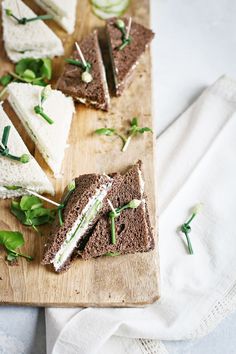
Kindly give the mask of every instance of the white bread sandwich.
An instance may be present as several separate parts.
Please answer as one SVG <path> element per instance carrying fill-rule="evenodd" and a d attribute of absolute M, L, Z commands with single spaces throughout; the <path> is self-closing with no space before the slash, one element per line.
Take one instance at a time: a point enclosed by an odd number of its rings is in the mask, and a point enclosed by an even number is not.
<path fill-rule="evenodd" d="M 60 175 L 61 166 L 63 161 L 64 151 L 67 145 L 67 140 L 73 115 L 75 110 L 73 101 L 71 97 L 67 97 L 60 91 L 51 89 L 50 86 L 43 87 L 24 83 L 12 83 L 8 85 L 8 99 L 11 105 L 18 116 L 29 135 L 39 150 L 56 177 Z"/>
<path fill-rule="evenodd" d="M 64 51 L 63 46 L 61 41 L 47 25 L 41 20 L 35 20 L 24 23 L 25 19 L 32 19 L 38 16 L 33 11 L 20 0 L 3 0 L 2 5 L 3 39 L 5 44 L 5 48 L 8 56 L 13 62 L 18 62 L 20 59 L 29 57 L 34 58 L 38 58 L 59 56 L 63 55 Z M 18 20 L 22 21 L 23 23 L 19 23 Z"/>
<path fill-rule="evenodd" d="M 29 152 L 22 139 L 12 123 L 4 111 L 0 104 L 0 137 L 1 141 L 0 148 L 0 198 L 8 198 L 17 197 L 26 194 L 25 188 L 41 193 L 46 193 L 54 195 L 54 189 L 47 177 L 34 158 Z M 6 127 L 11 127 L 7 129 L 9 134 L 8 136 L 7 147 L 2 142 L 3 132 Z M 16 158 L 21 159 L 21 161 L 17 160 Z M 22 187 L 23 189 L 18 188 L 16 187 Z"/>
<path fill-rule="evenodd" d="M 70 34 L 74 32 L 76 20 L 76 12 L 77 0 L 35 0 L 36 3 L 49 14 L 53 15 L 53 20 L 59 24 L 62 28 Z"/>

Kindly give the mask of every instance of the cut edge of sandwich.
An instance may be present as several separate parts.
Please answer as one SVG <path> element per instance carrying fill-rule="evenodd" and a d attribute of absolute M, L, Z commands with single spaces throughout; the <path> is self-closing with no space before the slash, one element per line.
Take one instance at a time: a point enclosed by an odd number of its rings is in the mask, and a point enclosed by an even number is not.
<path fill-rule="evenodd" d="M 18 117 L 22 123 L 26 131 L 33 141 L 38 148 L 40 152 L 50 168 L 53 172 L 56 178 L 61 176 L 61 167 L 63 160 L 64 155 L 67 144 L 64 147 L 63 156 L 57 154 L 57 156 L 60 156 L 60 162 L 58 157 L 58 159 L 53 159 L 53 156 L 47 151 L 41 138 L 39 138 L 33 130 L 30 124 L 31 117 L 28 117 L 27 113 L 24 110 L 22 104 L 18 102 L 18 98 L 16 93 L 14 91 L 14 87 L 17 85 L 29 86 L 30 87 L 35 88 L 35 86 L 30 84 L 24 83 L 10 83 L 8 86 L 8 100 Z M 51 95 L 56 92 L 68 101 L 69 99 L 71 102 L 71 110 L 70 114 L 72 119 L 75 109 L 74 106 L 73 101 L 70 97 L 66 97 L 61 91 L 57 90 L 52 90 Z M 32 111 L 35 116 L 35 119 L 42 119 L 42 118 Z M 53 124 L 49 127 L 51 127 L 53 133 Z M 44 89 L 41 86 L 40 89 Z M 67 138 L 68 140 L 68 135 Z"/>
<path fill-rule="evenodd" d="M 16 20 L 6 15 L 5 10 L 10 8 L 15 15 L 19 17 L 26 16 L 24 17 L 29 18 L 37 16 L 25 3 L 20 0 L 15 1 L 9 0 L 3 0 L 2 5 L 3 38 L 6 51 L 8 56 L 13 62 L 17 62 L 21 59 L 30 57 L 36 59 L 46 57 L 62 56 L 64 52 L 64 49 L 60 38 L 41 20 L 29 22 L 25 25 L 17 24 Z M 28 37 L 24 39 L 23 33 L 27 33 L 27 32 L 31 33 L 31 38 Z M 18 31 L 21 35 L 21 40 L 15 38 Z"/>
<path fill-rule="evenodd" d="M 52 264 L 56 272 L 59 272 L 66 269 L 69 264 L 74 251 L 81 240 L 86 233 L 88 228 L 93 224 L 98 214 L 103 207 L 104 201 L 107 195 L 111 189 L 114 181 L 114 179 L 104 174 L 107 180 L 100 184 L 99 188 L 96 188 L 93 194 L 89 199 L 76 219 L 70 226 L 70 227 L 66 232 L 59 248 L 54 254 L 52 251 L 50 246 L 49 249 L 49 253 L 45 253 L 41 264 Z M 78 188 L 80 187 L 78 184 Z"/>
<path fill-rule="evenodd" d="M 66 11 L 55 2 L 57 1 L 49 0 L 35 0 L 36 3 L 43 9 L 52 15 L 53 15 L 53 20 L 59 24 L 68 34 L 72 34 L 74 32 L 76 19 L 76 12 L 77 2 L 76 0 L 72 0 L 66 1 L 71 3 L 69 11 Z"/>
<path fill-rule="evenodd" d="M 6 157 L 0 156 L 1 161 L 0 162 L 1 171 L 0 176 L 0 197 L 1 199 L 17 197 L 24 195 L 29 194 L 25 189 L 26 188 L 32 190 L 41 194 L 45 193 L 54 195 L 54 188 L 46 175 L 32 155 L 30 153 L 16 129 L 3 109 L 2 105 L 0 105 L 0 124 L 1 130 L 0 134 L 2 134 L 2 130 L 6 125 L 11 127 L 9 138 L 9 144 L 11 153 L 18 155 L 20 155 L 24 153 L 30 155 L 29 163 L 23 164 L 17 161 L 13 161 Z M 14 187 L 21 187 L 18 189 L 14 189 Z"/>

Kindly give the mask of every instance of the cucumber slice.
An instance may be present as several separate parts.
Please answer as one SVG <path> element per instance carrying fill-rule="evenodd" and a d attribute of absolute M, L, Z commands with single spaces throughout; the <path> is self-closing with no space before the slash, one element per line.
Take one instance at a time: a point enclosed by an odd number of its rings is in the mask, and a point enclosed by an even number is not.
<path fill-rule="evenodd" d="M 109 8 L 115 5 L 119 5 L 123 0 L 91 0 L 91 4 L 96 7 L 100 9 L 101 10 L 105 10 L 103 9 Z"/>
<path fill-rule="evenodd" d="M 119 4 L 111 7 L 109 9 L 99 8 L 92 6 L 93 13 L 100 18 L 105 20 L 110 18 L 113 17 L 119 17 L 124 14 L 128 7 L 130 2 L 130 0 L 122 0 Z"/>

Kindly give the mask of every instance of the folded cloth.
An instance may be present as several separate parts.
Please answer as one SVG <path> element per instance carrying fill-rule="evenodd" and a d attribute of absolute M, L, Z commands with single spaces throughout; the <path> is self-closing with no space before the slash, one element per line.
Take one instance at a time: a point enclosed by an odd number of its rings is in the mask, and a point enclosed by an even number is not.
<path fill-rule="evenodd" d="M 236 213 L 236 141 L 235 137 L 236 127 L 236 82 L 226 77 L 222 77 L 212 86 L 204 91 L 194 104 L 162 134 L 158 140 L 158 185 L 159 195 L 161 279 L 162 288 L 160 301 L 144 308 L 106 309 L 91 308 L 85 309 L 46 309 L 47 351 L 54 354 L 80 354 L 167 353 L 160 340 L 180 340 L 196 338 L 206 334 L 211 330 L 230 312 L 236 309 L 236 259 L 235 255 L 236 243 L 234 220 Z M 199 202 L 204 204 L 202 212 L 193 220 L 191 235 L 194 255 L 188 255 L 183 234 L 179 233 L 178 228 L 190 215 L 190 208 Z"/>

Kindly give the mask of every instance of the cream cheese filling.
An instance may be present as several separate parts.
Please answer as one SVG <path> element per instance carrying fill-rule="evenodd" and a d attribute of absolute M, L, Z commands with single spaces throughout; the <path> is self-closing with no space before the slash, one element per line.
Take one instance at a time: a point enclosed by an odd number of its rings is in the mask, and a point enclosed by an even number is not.
<path fill-rule="evenodd" d="M 112 183 L 111 181 L 110 183 L 103 185 L 98 189 L 96 191 L 93 197 L 89 199 L 89 201 L 68 232 L 65 240 L 51 262 L 54 266 L 56 271 L 57 270 L 62 267 L 66 260 L 70 257 L 78 242 L 82 237 L 85 233 L 88 227 L 92 222 L 96 216 L 98 212 L 102 207 L 102 203 L 108 192 L 111 189 Z"/>

